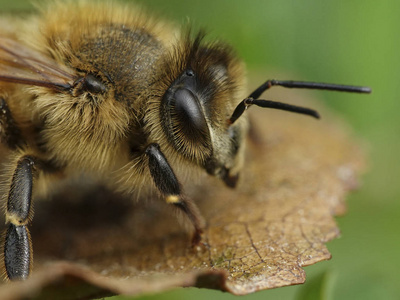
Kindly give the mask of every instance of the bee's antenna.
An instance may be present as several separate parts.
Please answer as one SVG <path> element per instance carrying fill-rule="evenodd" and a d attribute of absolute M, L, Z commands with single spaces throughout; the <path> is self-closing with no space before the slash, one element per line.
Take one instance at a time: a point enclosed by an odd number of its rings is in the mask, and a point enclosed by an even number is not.
<path fill-rule="evenodd" d="M 323 83 L 312 82 L 268 80 L 251 93 L 250 96 L 238 104 L 228 122 L 232 124 L 239 118 L 248 107 L 254 104 L 258 106 L 283 110 L 304 114 L 319 118 L 319 114 L 314 110 L 306 108 L 283 103 L 266 100 L 257 100 L 261 95 L 264 92 L 272 86 L 280 86 L 288 88 L 297 88 L 314 89 L 336 91 L 359 93 L 371 93 L 371 89 L 369 87 L 355 86 L 342 85 Z"/>
<path fill-rule="evenodd" d="M 371 93 L 371 88 L 367 87 L 357 86 L 342 85 L 334 84 L 313 82 L 295 81 L 266 80 L 267 81 L 250 94 L 249 98 L 259 99 L 260 95 L 268 89 L 273 86 L 280 86 L 288 88 L 296 88 L 313 89 L 324 90 L 337 91 L 359 93 Z"/>
<path fill-rule="evenodd" d="M 230 119 L 229 120 L 229 124 L 233 124 L 243 113 L 246 109 L 252 105 L 256 105 L 260 107 L 277 109 L 282 110 L 308 115 L 319 119 L 320 117 L 317 111 L 311 109 L 284 103 L 267 100 L 257 100 L 250 97 L 240 102 L 234 111 Z"/>

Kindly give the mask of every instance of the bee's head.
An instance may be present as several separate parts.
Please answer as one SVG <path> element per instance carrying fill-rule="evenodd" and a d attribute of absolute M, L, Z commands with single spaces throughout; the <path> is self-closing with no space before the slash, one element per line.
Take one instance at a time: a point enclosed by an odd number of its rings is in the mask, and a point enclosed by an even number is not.
<path fill-rule="evenodd" d="M 234 126 L 230 126 L 228 121 L 236 105 L 242 97 L 243 77 L 242 64 L 236 59 L 229 47 L 221 43 L 207 44 L 202 42 L 202 35 L 198 35 L 194 42 L 188 38 L 175 48 L 173 53 L 166 58 L 160 80 L 165 86 L 160 90 L 161 102 L 153 103 L 159 107 L 151 111 L 157 111 L 159 115 L 157 118 L 161 124 L 162 132 L 171 147 L 181 156 L 205 169 L 209 174 L 214 175 L 224 180 L 228 185 L 233 186 L 236 182 L 237 174 L 241 166 L 246 119 L 241 120 Z"/>

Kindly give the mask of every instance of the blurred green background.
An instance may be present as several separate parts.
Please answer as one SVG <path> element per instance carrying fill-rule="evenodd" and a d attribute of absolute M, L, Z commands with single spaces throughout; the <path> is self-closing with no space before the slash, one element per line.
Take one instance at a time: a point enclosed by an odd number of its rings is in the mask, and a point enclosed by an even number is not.
<path fill-rule="evenodd" d="M 280 78 L 364 85 L 372 86 L 373 94 L 365 96 L 324 92 L 315 92 L 315 96 L 345 117 L 360 137 L 368 142 L 370 157 L 370 172 L 363 177 L 363 188 L 348 197 L 348 213 L 337 220 L 343 236 L 329 243 L 328 247 L 333 256 L 332 260 L 306 268 L 307 280 L 304 285 L 269 290 L 242 297 L 244 299 L 400 299 L 400 181 L 400 165 L 398 156 L 400 152 L 400 103 L 397 96 L 400 92 L 400 62 L 399 57 L 400 1 L 396 0 L 302 0 L 263 0 L 210 0 L 194 1 L 172 0 L 141 0 L 145 5 L 162 15 L 179 23 L 185 23 L 188 18 L 198 26 L 207 28 L 211 35 L 232 43 L 248 66 L 249 73 L 265 74 L 265 79 L 271 79 L 282 73 L 290 74 L 291 78 Z M 187 288 L 139 298 L 144 299 L 235 299 L 232 295 L 215 291 Z M 29 1 L 15 1 L 0 0 L 0 11 L 19 11 L 31 8 Z M 132 299 L 121 297 L 116 297 L 111 300 Z"/>

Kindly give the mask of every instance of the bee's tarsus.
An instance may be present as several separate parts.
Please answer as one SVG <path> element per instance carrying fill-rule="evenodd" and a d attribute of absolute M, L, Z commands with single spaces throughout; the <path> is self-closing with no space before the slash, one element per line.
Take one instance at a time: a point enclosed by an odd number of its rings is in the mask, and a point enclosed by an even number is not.
<path fill-rule="evenodd" d="M 203 230 L 199 228 L 196 228 L 194 233 L 193 234 L 191 241 L 192 248 L 193 247 L 200 245 L 201 243 L 202 238 Z"/>

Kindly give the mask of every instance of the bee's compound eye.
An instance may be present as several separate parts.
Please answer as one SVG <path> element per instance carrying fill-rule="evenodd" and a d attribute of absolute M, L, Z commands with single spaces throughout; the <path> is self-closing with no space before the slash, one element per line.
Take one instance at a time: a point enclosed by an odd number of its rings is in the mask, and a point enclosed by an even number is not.
<path fill-rule="evenodd" d="M 175 104 L 174 106 L 175 114 L 179 121 L 182 127 L 182 131 L 186 132 L 188 134 L 196 134 L 207 130 L 207 126 L 205 118 L 200 108 L 197 100 L 194 94 L 190 90 L 186 89 L 179 89 L 175 91 L 174 99 L 175 97 Z"/>
<path fill-rule="evenodd" d="M 86 90 L 92 93 L 97 94 L 106 92 L 107 89 L 103 82 L 98 78 L 93 75 L 89 74 L 84 79 L 84 86 Z"/>
<path fill-rule="evenodd" d="M 169 141 L 174 147 L 179 152 L 190 159 L 199 161 L 204 159 L 210 155 L 212 150 L 209 126 L 207 122 L 205 108 L 203 107 L 202 94 L 198 92 L 199 83 L 194 72 L 190 69 L 186 69 L 182 73 L 170 86 L 164 95 L 161 103 L 160 112 L 161 123 L 165 133 Z"/>

